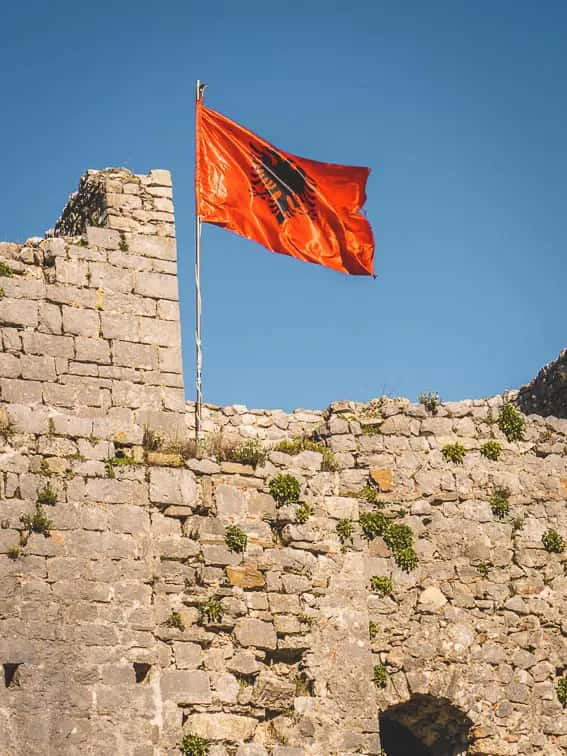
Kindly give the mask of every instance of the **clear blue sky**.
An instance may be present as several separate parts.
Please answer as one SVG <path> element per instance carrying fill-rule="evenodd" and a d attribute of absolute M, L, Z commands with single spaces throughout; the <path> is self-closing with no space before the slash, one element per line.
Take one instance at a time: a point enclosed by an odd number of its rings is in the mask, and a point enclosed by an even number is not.
<path fill-rule="evenodd" d="M 204 229 L 203 254 L 205 400 L 217 403 L 243 403 L 253 407 L 321 407 L 336 399 L 364 400 L 385 393 L 415 397 L 419 391 L 436 390 L 446 399 L 486 396 L 527 381 L 567 343 L 567 144 L 567 4 L 561 0 L 438 0 L 337 2 L 333 0 L 216 2 L 101 0 L 97 3 L 21 1 L 4 6 L 0 53 L 2 194 L 0 240 L 22 240 L 50 228 L 84 169 L 124 165 L 138 173 L 157 167 L 172 169 L 176 207 L 187 396 L 193 397 L 193 90 L 196 77 L 208 82 L 207 104 L 254 130 L 284 150 L 318 160 L 371 166 L 366 211 L 375 231 L 377 280 L 351 277 L 268 252 L 253 243 L 211 226 Z"/>

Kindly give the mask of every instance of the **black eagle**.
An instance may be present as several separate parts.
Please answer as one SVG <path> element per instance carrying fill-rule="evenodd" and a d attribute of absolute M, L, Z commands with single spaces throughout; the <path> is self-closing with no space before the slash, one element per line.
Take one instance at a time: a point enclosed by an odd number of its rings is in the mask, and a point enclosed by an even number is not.
<path fill-rule="evenodd" d="M 277 152 L 268 148 L 259 148 L 250 142 L 252 153 L 252 169 L 251 178 L 253 194 L 266 200 L 278 223 L 282 224 L 286 218 L 292 217 L 298 213 L 307 214 L 311 219 L 316 219 L 316 196 L 314 190 L 314 182 L 305 173 L 302 169 Z"/>

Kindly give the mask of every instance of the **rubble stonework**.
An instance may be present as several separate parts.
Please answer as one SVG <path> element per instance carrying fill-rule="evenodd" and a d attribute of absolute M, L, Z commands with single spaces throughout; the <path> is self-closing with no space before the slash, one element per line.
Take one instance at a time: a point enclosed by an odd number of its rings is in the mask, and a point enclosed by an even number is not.
<path fill-rule="evenodd" d="M 567 418 L 567 349 L 564 349 L 556 359 L 543 367 L 535 378 L 528 384 L 522 387 L 518 393 L 518 404 L 525 412 L 536 413 L 546 416 L 551 415 L 562 418 Z"/>
<path fill-rule="evenodd" d="M 0 592 L 0 753 L 18 756 L 80 754 L 134 756 L 174 756 L 185 733 L 208 743 L 210 756 L 376 755 L 406 738 L 421 754 L 505 756 L 520 754 L 559 756 L 567 749 L 567 718 L 556 689 L 567 668 L 566 552 L 546 550 L 543 537 L 551 530 L 567 541 L 567 420 L 527 414 L 521 440 L 509 441 L 498 425 L 503 396 L 426 407 L 401 399 L 380 398 L 367 403 L 337 402 L 324 411 L 271 411 L 205 406 L 205 446 L 193 448 L 194 407 L 184 402 L 170 177 L 164 170 L 137 177 L 122 169 L 88 173 L 56 228 L 60 236 L 1 245 L 0 306 Z M 385 530 L 363 537 L 369 513 L 381 514 L 383 523 L 409 526 L 418 562 L 411 570 Z M 298 501 L 276 502 L 273 481 L 281 474 L 292 475 L 300 486 Z M 496 490 L 506 488 L 505 507 L 498 511 L 490 502 Z M 445 446 L 462 446 L 462 465 L 448 459 Z M 282 440 L 308 438 L 306 447 L 277 446 Z M 487 456 L 487 441 L 498 441 L 501 455 Z"/>

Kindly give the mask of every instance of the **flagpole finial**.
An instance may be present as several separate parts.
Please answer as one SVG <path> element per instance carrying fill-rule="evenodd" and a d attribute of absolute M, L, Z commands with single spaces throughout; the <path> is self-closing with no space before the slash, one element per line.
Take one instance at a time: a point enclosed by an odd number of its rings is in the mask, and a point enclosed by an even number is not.
<path fill-rule="evenodd" d="M 207 85 L 199 80 L 197 80 L 196 83 L 196 100 L 199 101 L 203 99 L 205 89 L 206 89 Z"/>

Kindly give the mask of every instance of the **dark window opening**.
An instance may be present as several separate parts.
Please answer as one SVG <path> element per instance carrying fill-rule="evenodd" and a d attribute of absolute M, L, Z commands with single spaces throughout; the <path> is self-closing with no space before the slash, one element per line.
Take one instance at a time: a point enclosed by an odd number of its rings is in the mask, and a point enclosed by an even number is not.
<path fill-rule="evenodd" d="M 447 699 L 426 695 L 416 695 L 404 703 L 393 706 L 380 714 L 380 738 L 384 756 L 463 756 L 467 754 L 470 741 L 469 733 L 473 722 Z"/>
<path fill-rule="evenodd" d="M 18 672 L 21 663 L 3 663 L 4 677 L 5 687 L 7 688 L 16 686 L 19 684 L 18 677 L 19 677 Z"/>
<path fill-rule="evenodd" d="M 134 663 L 133 666 L 134 667 L 136 683 L 141 683 L 146 680 L 152 665 L 145 663 Z"/>

